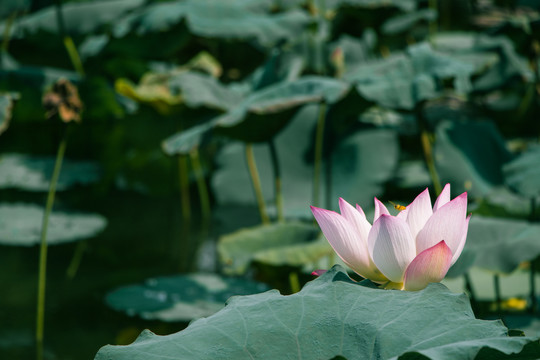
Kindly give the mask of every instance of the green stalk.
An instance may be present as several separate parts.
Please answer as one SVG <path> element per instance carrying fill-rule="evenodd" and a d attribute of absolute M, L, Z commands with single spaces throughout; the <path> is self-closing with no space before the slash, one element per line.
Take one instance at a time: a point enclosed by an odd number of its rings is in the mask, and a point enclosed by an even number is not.
<path fill-rule="evenodd" d="M 535 277 L 535 261 L 539 259 L 538 257 L 530 261 L 529 277 L 530 291 L 529 297 L 530 299 L 529 312 L 535 313 L 537 308 L 536 288 Z M 536 201 L 535 197 L 531 197 L 531 204 L 530 221 L 534 222 L 535 220 L 536 205 Z"/>
<path fill-rule="evenodd" d="M 196 177 L 196 181 L 198 189 L 201 208 L 203 218 L 208 219 L 210 218 L 211 211 L 209 197 L 207 188 L 202 167 L 200 161 L 199 152 L 198 148 L 194 148 L 194 149 L 190 151 L 190 158 L 193 169 Z"/>
<path fill-rule="evenodd" d="M 79 55 L 75 45 L 72 39 L 66 31 L 65 26 L 62 9 L 62 0 L 56 0 L 56 17 L 59 33 L 63 39 L 64 47 L 65 47 L 71 62 L 74 68 L 80 76 L 84 76 L 85 74 L 81 59 Z"/>
<path fill-rule="evenodd" d="M 465 273 L 464 276 L 465 283 L 465 287 L 469 294 L 472 307 L 475 308 L 477 304 L 476 298 L 476 294 L 473 287 L 472 282 L 468 273 Z"/>
<path fill-rule="evenodd" d="M 259 176 L 253 152 L 252 143 L 246 143 L 245 147 L 246 155 L 246 159 L 254 190 L 262 223 L 266 225 L 270 223 L 270 221 L 266 211 L 265 203 L 263 195 Z"/>
<path fill-rule="evenodd" d="M 438 7 L 437 0 L 429 0 L 428 7 L 436 12 L 437 12 L 437 16 L 435 20 L 430 21 L 429 26 L 429 38 L 433 46 L 434 41 L 433 41 L 438 29 L 437 19 L 439 15 L 438 12 Z"/>
<path fill-rule="evenodd" d="M 298 273 L 294 271 L 290 273 L 289 274 L 289 280 L 291 291 L 292 293 L 296 293 L 300 291 L 301 289 L 298 274 Z"/>
<path fill-rule="evenodd" d="M 83 255 L 87 247 L 87 240 L 83 240 L 78 242 L 76 249 L 69 266 L 68 267 L 66 273 L 68 279 L 72 280 L 76 275 L 80 266 L 80 264 L 82 260 Z"/>
<path fill-rule="evenodd" d="M 284 220 L 283 197 L 281 179 L 281 171 L 277 151 L 274 140 L 269 140 L 268 144 L 270 152 L 273 170 L 274 174 L 275 192 L 275 203 L 277 211 L 277 216 L 278 222 L 283 222 Z"/>
<path fill-rule="evenodd" d="M 2 51 L 6 53 L 7 53 L 9 45 L 10 38 L 10 34 L 12 26 L 16 17 L 16 12 L 13 12 L 9 17 L 6 22 L 3 35 L 2 47 Z"/>
<path fill-rule="evenodd" d="M 180 193 L 182 210 L 183 220 L 188 223 L 191 218 L 190 193 L 189 195 L 189 181 L 188 164 L 186 155 L 178 155 L 178 169 L 179 173 Z"/>
<path fill-rule="evenodd" d="M 496 307 L 496 311 L 499 313 L 501 313 L 501 302 L 502 302 L 500 286 L 500 276 L 497 274 L 495 274 L 493 280 L 494 278 L 494 287 L 495 295 Z"/>
<path fill-rule="evenodd" d="M 322 102 L 319 108 L 319 113 L 316 131 L 315 145 L 314 164 L 313 192 L 313 206 L 320 206 L 319 201 L 320 189 L 320 185 L 321 167 L 323 150 L 324 132 L 325 123 L 326 115 L 326 103 Z"/>
<path fill-rule="evenodd" d="M 436 170 L 435 164 L 432 153 L 432 149 L 431 142 L 429 138 L 429 135 L 427 131 L 421 131 L 421 141 L 425 159 L 432 182 L 437 195 L 441 194 L 442 188 L 438 174 Z"/>
<path fill-rule="evenodd" d="M 43 344 L 44 324 L 45 304 L 46 282 L 47 244 L 47 232 L 49 219 L 54 203 L 56 188 L 67 143 L 68 129 L 66 128 L 58 149 L 57 155 L 48 193 L 46 205 L 43 217 L 41 239 L 39 262 L 38 289 L 37 309 L 36 332 L 36 338 L 37 360 L 43 359 Z"/>

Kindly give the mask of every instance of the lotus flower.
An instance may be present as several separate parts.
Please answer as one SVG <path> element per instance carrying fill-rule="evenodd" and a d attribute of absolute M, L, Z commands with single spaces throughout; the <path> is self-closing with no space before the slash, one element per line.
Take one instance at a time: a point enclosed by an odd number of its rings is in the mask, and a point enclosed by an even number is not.
<path fill-rule="evenodd" d="M 428 189 L 419 194 L 411 204 L 394 216 L 390 215 L 389 210 L 375 197 L 375 214 L 372 226 L 368 221 L 361 207 L 356 204 L 356 209 L 340 197 L 339 203 L 341 215 L 332 211 L 311 206 L 312 212 L 328 241 L 346 265 L 363 277 L 378 283 L 385 283 L 385 288 L 401 289 L 414 291 L 422 289 L 432 282 L 440 282 L 445 276 L 450 266 L 456 262 L 462 252 L 466 239 L 470 216 L 466 217 L 467 201 L 467 193 L 462 194 L 450 201 L 450 185 L 447 184 L 432 207 Z"/>

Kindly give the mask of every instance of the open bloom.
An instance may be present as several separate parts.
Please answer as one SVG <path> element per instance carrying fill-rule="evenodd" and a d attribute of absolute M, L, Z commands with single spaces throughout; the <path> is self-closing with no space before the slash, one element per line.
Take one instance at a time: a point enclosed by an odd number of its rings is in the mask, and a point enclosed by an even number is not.
<path fill-rule="evenodd" d="M 428 189 L 419 194 L 414 201 L 396 216 L 392 216 L 384 205 L 376 197 L 373 226 L 369 223 L 361 207 L 356 204 L 356 209 L 340 197 L 339 204 L 341 214 L 312 206 L 311 210 L 329 243 L 344 262 L 358 274 L 375 282 L 384 283 L 388 282 L 387 287 L 408 290 L 419 290 L 425 288 L 430 282 L 440 282 L 460 255 L 465 244 L 470 216 L 466 217 L 467 201 L 467 193 L 462 194 L 450 201 L 450 185 L 447 184 L 432 207 Z"/>

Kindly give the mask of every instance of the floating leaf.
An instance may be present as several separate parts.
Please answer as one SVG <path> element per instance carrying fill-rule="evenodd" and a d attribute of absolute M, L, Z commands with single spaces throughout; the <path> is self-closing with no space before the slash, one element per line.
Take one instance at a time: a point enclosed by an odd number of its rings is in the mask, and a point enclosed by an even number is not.
<path fill-rule="evenodd" d="M 0 204 L 0 244 L 4 245 L 31 246 L 39 243 L 43 218 L 43 208 L 36 205 L 26 204 Z M 52 212 L 50 216 L 47 235 L 47 242 L 51 245 L 79 240 L 95 236 L 104 229 L 107 223 L 106 219 L 102 216 L 97 214 L 84 214 L 56 212 Z"/>
<path fill-rule="evenodd" d="M 276 264 L 274 256 L 268 253 L 269 250 L 275 250 L 279 251 L 286 247 L 302 244 L 311 243 L 318 236 L 319 231 L 315 226 L 301 223 L 277 223 L 277 224 L 258 226 L 253 228 L 243 229 L 233 233 L 221 237 L 218 244 L 218 251 L 221 261 L 224 265 L 224 271 L 228 274 L 241 274 L 245 272 L 252 261 L 256 259 L 263 260 L 271 258 L 270 263 Z M 298 254 L 290 265 L 300 265 L 299 259 L 302 255 Z M 316 254 L 314 258 L 309 260 L 312 262 L 329 253 L 327 250 L 326 254 Z M 283 258 L 282 261 L 287 262 Z"/>
<path fill-rule="evenodd" d="M 531 198 L 540 195 L 540 146 L 533 146 L 515 159 L 504 165 L 503 169 L 507 184 L 521 195 Z"/>
<path fill-rule="evenodd" d="M 43 157 L 20 154 L 4 154 L 0 156 L 0 188 L 17 188 L 29 191 L 48 191 L 50 180 L 54 167 L 55 161 L 55 157 Z M 78 184 L 84 185 L 96 182 L 100 179 L 101 170 L 96 162 L 84 161 L 80 161 L 64 160 L 56 190 L 61 191 Z"/>
<path fill-rule="evenodd" d="M 503 184 L 504 179 L 502 171 L 502 165 L 511 159 L 511 155 L 506 148 L 503 138 L 491 122 L 465 122 L 461 123 L 444 121 L 436 129 L 436 141 L 434 145 L 434 157 L 437 170 L 443 183 L 451 183 L 457 194 L 467 190 L 472 197 L 481 197 L 489 193 L 495 186 Z"/>
<path fill-rule="evenodd" d="M 447 360 L 459 358 L 492 359 L 535 359 L 540 349 L 539 340 L 529 337 L 509 337 L 507 328 L 499 321 L 476 320 L 466 296 L 454 294 L 441 284 L 430 284 L 425 290 L 414 292 L 381 290 L 372 287 L 367 283 L 354 283 L 338 265 L 304 287 L 301 292 L 284 297 L 275 290 L 256 295 L 235 297 L 231 298 L 224 309 L 209 317 L 192 322 L 184 331 L 165 336 L 157 336 L 145 330 L 133 344 L 126 346 L 104 346 L 96 355 L 95 360 L 115 360 L 143 358 L 147 360 L 168 358 L 175 359 L 192 358 L 194 353 L 198 359 L 330 359 L 340 356 L 350 360 L 370 358 L 385 359 L 406 359 L 421 358 Z"/>
<path fill-rule="evenodd" d="M 247 295 L 269 290 L 266 284 L 241 278 L 230 278 L 208 273 L 196 273 L 182 275 L 154 278 L 146 280 L 144 284 L 121 287 L 107 294 L 106 301 L 109 306 L 118 311 L 125 311 L 129 316 L 138 315 L 145 319 L 151 320 L 156 319 L 164 321 L 188 321 L 198 318 L 209 316 L 222 309 L 227 299 L 236 295 Z"/>

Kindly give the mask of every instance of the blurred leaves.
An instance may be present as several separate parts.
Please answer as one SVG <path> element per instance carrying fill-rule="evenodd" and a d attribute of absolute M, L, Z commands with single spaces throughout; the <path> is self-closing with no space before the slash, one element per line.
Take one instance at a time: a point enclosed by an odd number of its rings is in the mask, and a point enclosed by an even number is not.
<path fill-rule="evenodd" d="M 20 97 L 17 93 L 9 93 L 7 94 L 0 94 L 0 134 L 6 131 L 9 126 L 12 116 L 12 112 L 15 101 Z"/>
<path fill-rule="evenodd" d="M 4 203 L 0 205 L 0 244 L 4 245 L 19 246 L 32 246 L 40 243 L 40 238 L 43 214 L 43 208 L 36 205 L 19 203 L 11 204 Z M 67 242 L 71 242 L 92 237 L 103 231 L 107 224 L 107 220 L 103 216 L 96 214 L 92 214 L 56 212 L 53 211 L 50 216 L 47 241 L 49 245 L 53 245 Z"/>
<path fill-rule="evenodd" d="M 0 188 L 15 188 L 27 191 L 48 191 L 50 179 L 53 172 L 55 161 L 54 157 L 48 157 L 32 156 L 21 154 L 12 153 L 0 155 Z M 67 159 L 63 161 L 62 171 L 59 178 L 56 189 L 58 191 L 63 191 L 75 185 L 87 185 L 99 181 L 101 176 L 101 171 L 100 167 L 97 163 L 88 161 L 75 161 Z"/>
<path fill-rule="evenodd" d="M 107 304 L 115 310 L 125 312 L 131 316 L 137 315 L 148 320 L 158 319 L 164 321 L 182 321 L 186 322 L 199 318 L 209 316 L 222 309 L 226 301 L 232 296 L 252 294 L 270 290 L 265 284 L 241 278 L 232 278 L 206 273 L 194 273 L 188 274 L 147 279 L 144 284 L 125 286 L 109 292 L 106 297 Z"/>

